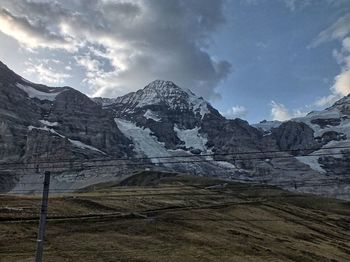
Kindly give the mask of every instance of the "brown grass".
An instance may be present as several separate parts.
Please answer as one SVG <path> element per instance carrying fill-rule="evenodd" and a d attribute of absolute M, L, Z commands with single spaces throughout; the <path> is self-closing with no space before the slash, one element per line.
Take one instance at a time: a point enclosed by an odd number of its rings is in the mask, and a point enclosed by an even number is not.
<path fill-rule="evenodd" d="M 350 205 L 346 202 L 307 195 L 297 195 L 272 188 L 247 187 L 232 183 L 221 189 L 205 189 L 207 185 L 220 183 L 213 180 L 194 178 L 173 177 L 157 184 L 138 186 L 130 184 L 126 187 L 117 186 L 100 188 L 96 191 L 61 195 L 51 195 L 49 203 L 49 214 L 44 255 L 44 261 L 206 261 L 350 261 Z M 40 205 L 40 197 L 30 196 L 4 196 L 0 196 L 0 262 L 33 261 L 38 221 L 36 220 Z M 33 217 L 33 220 L 19 220 Z M 78 217 L 89 214 L 94 216 Z"/>

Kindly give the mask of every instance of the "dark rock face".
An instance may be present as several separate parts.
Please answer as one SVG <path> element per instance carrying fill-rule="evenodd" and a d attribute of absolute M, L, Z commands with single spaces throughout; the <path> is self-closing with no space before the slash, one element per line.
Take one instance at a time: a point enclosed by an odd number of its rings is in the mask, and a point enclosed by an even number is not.
<path fill-rule="evenodd" d="M 16 177 L 12 173 L 8 172 L 0 172 L 0 192 L 2 193 L 6 193 L 8 190 L 9 189 L 14 187 L 18 181 Z"/>
<path fill-rule="evenodd" d="M 314 137 L 314 132 L 309 126 L 304 123 L 301 123 L 292 121 L 288 121 L 280 125 L 278 128 L 272 129 L 272 134 L 276 140 L 278 146 L 280 150 L 285 150 L 289 151 L 290 150 L 292 154 L 297 155 L 302 153 L 303 154 L 314 151 L 320 148 L 321 146 Z"/>
<path fill-rule="evenodd" d="M 346 140 L 347 138 L 347 136 L 345 134 L 336 132 L 337 131 L 327 131 L 322 134 L 322 136 L 318 137 L 315 138 L 316 141 L 321 144 L 324 145 L 332 141 L 337 141 Z"/>
<path fill-rule="evenodd" d="M 28 82 L 17 75 L 2 64 L 0 68 L 0 160 L 30 160 L 50 157 L 56 159 L 83 157 L 96 157 L 98 150 L 112 156 L 123 156 L 132 153 L 129 147 L 130 141 L 120 131 L 114 121 L 114 113 L 103 109 L 80 92 L 68 87 L 53 88 Z M 95 150 L 81 150 L 79 142 L 97 149 Z"/>
<path fill-rule="evenodd" d="M 337 157 L 331 156 L 323 156 L 319 158 L 319 162 L 327 172 L 328 175 L 337 176 L 349 179 L 349 183 L 350 181 L 349 175 L 350 167 L 350 150 L 340 150 L 343 154 L 342 158 L 338 155 Z"/>
<path fill-rule="evenodd" d="M 263 132 L 249 125 L 246 121 L 239 119 L 230 120 L 207 116 L 211 121 L 203 121 L 201 125 L 201 130 L 207 134 L 208 138 L 207 146 L 211 148 L 212 152 L 219 155 L 214 158 L 219 160 L 223 157 L 219 156 L 229 154 L 229 157 L 225 157 L 226 161 L 232 163 L 239 169 L 241 174 L 248 172 L 263 174 L 271 174 L 271 166 L 263 160 L 264 156 L 263 152 L 269 150 L 277 150 L 277 148 L 274 141 L 269 141 L 269 137 L 263 137 Z M 235 157 L 235 153 L 239 154 Z M 262 156 L 262 160 L 258 158 Z M 248 154 L 241 154 L 246 152 Z"/>
<path fill-rule="evenodd" d="M 326 127 L 327 126 L 338 126 L 341 122 L 341 120 L 337 118 L 331 118 L 327 119 L 315 119 L 311 120 L 312 125 L 313 124 L 317 124 L 318 125 L 322 128 Z"/>
<path fill-rule="evenodd" d="M 0 71 L 0 159 L 16 159 L 24 155 L 25 151 L 27 127 L 40 116 L 41 110 L 41 105 L 30 99 L 27 99 L 26 93 L 17 87 L 16 87 L 15 83 L 25 83 L 22 79 L 2 64 Z"/>
<path fill-rule="evenodd" d="M 61 160 L 70 159 L 74 159 L 75 155 L 74 154 L 74 147 L 72 147 L 70 142 L 67 139 L 63 139 L 59 136 L 50 134 L 49 132 L 37 129 L 33 129 L 27 133 L 25 149 L 25 153 L 24 157 L 26 161 L 35 161 L 39 159 Z"/>
<path fill-rule="evenodd" d="M 223 118 L 219 118 L 208 116 L 208 121 L 203 121 L 201 125 L 201 130 L 208 135 L 208 145 L 213 145 L 213 151 L 220 153 L 233 153 L 238 152 L 253 151 L 259 149 L 260 140 L 262 137 L 262 133 L 256 129 L 252 127 L 245 121 L 240 119 L 228 120 Z"/>
<path fill-rule="evenodd" d="M 126 153 L 130 153 L 127 146 L 130 142 L 119 130 L 114 121 L 113 113 L 106 110 L 104 110 L 90 99 L 76 90 L 71 89 L 58 95 L 53 104 L 48 119 L 51 122 L 58 122 L 59 124 L 56 129 L 59 133 L 74 140 L 78 140 L 88 145 L 91 145 L 111 155 L 118 156 L 122 156 Z"/>

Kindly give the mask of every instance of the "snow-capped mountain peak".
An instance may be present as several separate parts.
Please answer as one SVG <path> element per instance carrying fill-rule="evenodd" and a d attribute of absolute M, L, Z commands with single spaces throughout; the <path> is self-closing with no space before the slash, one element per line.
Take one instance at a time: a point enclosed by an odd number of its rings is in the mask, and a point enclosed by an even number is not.
<path fill-rule="evenodd" d="M 145 90 L 156 90 L 157 92 L 166 93 L 170 90 L 174 89 L 175 90 L 182 90 L 181 88 L 176 85 L 175 84 L 174 82 L 166 80 L 163 80 L 157 79 L 148 84 L 144 89 Z"/>
<path fill-rule="evenodd" d="M 210 112 L 210 104 L 201 97 L 197 96 L 191 91 L 189 89 L 181 88 L 171 81 L 159 80 L 155 80 L 142 89 L 141 89 L 136 92 L 132 92 L 121 97 L 107 101 L 110 103 L 101 103 L 105 106 L 108 106 L 112 104 L 119 104 L 124 108 L 124 112 L 128 112 L 130 113 L 142 108 L 157 107 L 169 110 L 192 111 L 195 115 L 199 114 L 202 119 L 205 115 Z M 100 99 L 94 100 L 98 102 Z"/>
<path fill-rule="evenodd" d="M 101 104 L 107 109 L 112 110 L 115 114 L 115 119 L 118 126 L 128 138 L 130 130 L 135 130 L 135 144 L 146 146 L 137 151 L 138 153 L 146 151 L 150 153 L 148 148 L 158 148 L 160 143 L 168 150 L 184 150 L 185 153 L 189 151 L 197 153 L 207 152 L 206 141 L 207 134 L 202 126 L 203 123 L 207 121 L 207 118 L 215 118 L 224 119 L 210 104 L 201 97 L 197 96 L 188 89 L 182 88 L 171 81 L 155 80 L 142 89 L 108 101 L 102 99 L 94 100 Z M 141 133 L 147 136 L 151 136 L 147 141 L 140 137 Z M 156 136 L 156 143 L 153 141 Z"/>

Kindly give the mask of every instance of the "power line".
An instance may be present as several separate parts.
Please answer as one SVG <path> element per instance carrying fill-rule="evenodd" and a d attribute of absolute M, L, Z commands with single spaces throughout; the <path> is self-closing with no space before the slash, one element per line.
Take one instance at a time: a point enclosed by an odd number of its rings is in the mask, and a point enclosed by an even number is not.
<path fill-rule="evenodd" d="M 117 161 L 129 161 L 146 160 L 159 159 L 180 158 L 203 157 L 229 156 L 257 154 L 261 154 L 284 153 L 289 153 L 305 151 L 325 150 L 338 149 L 350 149 L 350 146 L 338 146 L 336 147 L 314 148 L 284 150 L 257 151 L 238 152 L 232 153 L 216 153 L 212 154 L 190 155 L 191 154 L 185 155 L 159 156 L 145 157 L 135 157 L 129 158 L 131 157 L 110 158 L 92 159 L 78 160 L 66 159 L 56 160 L 36 161 L 18 162 L 0 163 L 0 167 L 2 165 L 8 166 L 9 165 L 20 165 L 41 164 L 62 163 L 66 163 L 73 164 L 77 162 L 79 163 L 90 162 L 94 162 Z M 291 155 L 292 157 L 307 156 L 319 156 L 317 155 L 305 154 L 307 155 Z"/>
<path fill-rule="evenodd" d="M 251 189 L 253 185 L 254 186 L 259 187 L 256 189 L 271 189 L 274 187 L 280 187 L 287 186 L 294 187 L 295 185 L 293 181 L 289 183 L 273 184 L 266 185 L 260 184 L 248 184 L 252 186 L 236 187 L 231 189 Z M 114 196 L 116 195 L 111 195 L 111 197 L 122 197 L 139 196 L 137 197 L 146 196 L 170 195 L 184 195 L 186 194 L 178 193 L 154 193 L 152 194 L 128 194 L 120 195 Z M 50 192 L 55 193 L 88 193 L 92 191 L 84 192 L 80 192 L 78 191 L 82 189 L 60 188 L 56 188 L 50 189 Z M 322 184 L 318 183 L 314 183 L 316 184 L 311 184 L 297 185 L 298 188 L 317 187 L 323 187 L 335 185 L 342 185 L 344 184 L 336 183 L 324 183 Z M 16 189 L 5 193 L 11 195 L 11 194 L 22 193 L 27 193 L 41 191 L 38 189 L 26 189 L 20 190 L 22 189 Z M 192 193 L 188 193 L 188 195 L 211 195 L 213 194 Z M 116 192 L 114 191 L 110 192 L 109 193 L 109 194 L 114 193 Z M 350 195 L 350 191 L 349 193 L 345 193 Z"/>
<path fill-rule="evenodd" d="M 147 214 L 149 213 L 153 214 L 158 212 L 163 213 L 177 211 L 188 211 L 205 209 L 209 209 L 221 207 L 226 208 L 224 207 L 235 205 L 243 205 L 260 204 L 264 205 L 269 201 L 259 201 L 231 202 L 225 202 L 221 204 L 202 206 L 180 206 L 176 208 L 156 209 L 146 210 L 142 210 L 131 212 L 123 213 L 119 212 L 107 213 L 91 213 L 75 215 L 55 216 L 49 216 L 47 220 L 55 221 L 53 220 L 61 221 L 79 220 L 94 219 L 104 219 L 108 218 L 113 219 L 132 219 L 151 220 L 155 220 L 159 219 L 167 221 L 235 221 L 279 221 L 341 221 L 350 222 L 350 217 L 332 218 L 324 217 L 316 219 L 317 218 L 287 219 L 241 219 L 203 218 L 195 218 L 191 219 L 183 218 L 160 218 L 156 215 L 150 216 L 148 218 Z M 0 221 L 5 222 L 28 221 L 37 220 L 40 218 L 36 216 L 37 217 L 24 217 L 7 219 L 1 219 Z"/>
<path fill-rule="evenodd" d="M 350 178 L 337 177 L 335 178 L 313 178 L 301 180 L 295 179 L 284 180 L 277 183 L 272 183 L 268 184 L 268 181 L 253 181 L 245 179 L 234 179 L 230 181 L 220 181 L 223 183 L 227 182 L 236 183 L 245 183 L 240 185 L 230 184 L 224 189 L 250 189 L 255 186 L 260 189 L 265 188 L 282 187 L 286 187 L 303 188 L 312 187 L 341 186 L 346 186 L 346 184 L 341 184 L 344 182 L 350 182 Z M 146 188 L 153 191 L 157 190 L 162 191 L 172 191 L 176 189 L 182 189 L 192 187 L 196 187 L 200 189 L 206 189 L 211 186 L 216 186 L 218 185 L 210 185 L 206 187 L 200 186 L 193 184 L 186 184 L 182 185 L 168 186 L 166 188 L 159 186 L 156 190 L 154 186 Z M 53 188 L 50 192 L 57 193 L 87 193 L 91 191 L 84 192 L 84 188 Z M 29 189 L 14 189 L 3 194 L 13 194 L 34 193 L 40 191 L 39 189 L 35 188 Z M 133 192 L 133 190 L 128 190 L 127 192 L 127 187 L 119 186 L 119 188 L 111 187 L 113 191 L 109 193 L 111 193 L 119 191 L 124 193 L 129 192 Z M 28 183 L 28 185 L 42 185 L 42 183 Z M 18 183 L 23 185 L 27 185 L 27 183 Z M 350 175 L 350 174 L 342 174 L 345 175 Z M 133 193 L 132 196 L 136 196 Z M 144 187 L 141 188 L 144 190 Z"/>
<path fill-rule="evenodd" d="M 323 178 L 319 178 L 301 179 L 303 180 L 298 179 L 294 179 L 284 180 L 280 182 L 282 183 L 293 183 L 314 182 L 327 181 L 350 182 L 350 177 L 348 178 L 343 178 L 344 176 L 349 175 L 350 175 L 350 173 L 346 173 L 336 177 Z M 149 190 L 153 190 L 158 189 L 163 190 L 167 188 L 175 188 L 192 187 L 196 187 L 200 185 L 196 184 L 184 184 L 182 185 L 149 185 L 141 186 L 142 190 L 148 189 Z M 247 179 L 234 178 L 233 180 L 228 181 L 224 180 L 220 180 L 221 183 L 234 183 L 249 182 L 250 185 L 256 184 L 257 185 L 263 185 L 264 181 L 263 180 L 259 182 L 259 181 Z M 115 189 L 120 189 L 124 191 L 129 189 L 130 188 L 140 188 L 140 186 L 129 186 L 118 185 L 111 187 Z M 43 183 L 44 182 L 36 183 L 28 182 L 24 182 L 20 183 L 16 183 L 16 185 L 42 185 Z M 234 186 L 236 185 L 232 184 L 228 186 Z M 217 182 L 215 185 L 219 184 Z M 33 174 L 31 175 L 35 175 L 37 174 Z"/>
<path fill-rule="evenodd" d="M 64 249 L 58 249 L 56 250 L 49 250 L 47 251 L 45 256 L 49 256 L 54 254 L 57 253 L 68 253 L 81 254 L 85 254 L 113 253 L 121 253 L 124 255 L 128 254 L 137 255 L 141 254 L 143 256 L 149 256 L 144 254 L 147 253 L 154 253 L 152 252 L 159 253 L 160 249 L 151 250 L 147 249 L 144 251 L 124 250 L 78 250 L 68 249 L 70 250 Z M 14 250 L 10 250 L 8 251 L 0 251 L 0 254 L 5 254 L 9 256 L 23 256 L 29 254 L 31 254 L 36 251 L 32 251 L 22 252 L 24 251 L 18 252 Z M 168 248 L 162 248 L 161 251 L 163 252 L 167 252 L 173 250 L 173 246 Z M 11 254 L 11 252 L 16 252 L 16 254 Z"/>
<path fill-rule="evenodd" d="M 301 179 L 303 180 L 297 179 L 288 179 L 280 181 L 274 185 L 278 185 L 288 183 L 296 183 L 319 182 L 329 182 L 333 181 L 338 182 L 350 182 L 350 178 L 344 178 L 344 176 L 350 175 L 350 173 L 345 173 L 340 176 L 336 177 L 322 178 L 315 178 Z M 215 182 L 213 181 L 208 185 L 203 186 L 208 187 L 226 183 L 229 187 L 235 187 L 238 185 L 232 184 L 235 183 L 246 183 L 250 185 L 264 185 L 262 184 L 270 182 L 266 180 L 259 180 L 259 181 L 247 179 L 234 178 L 228 181 L 224 180 L 217 181 L 215 184 L 211 184 Z M 183 185 L 167 185 L 161 186 L 159 185 L 141 186 L 142 189 L 146 188 L 150 190 L 158 189 L 160 190 L 176 188 L 191 187 L 196 187 L 204 185 L 198 184 L 188 184 L 184 183 Z M 109 187 L 112 188 L 117 189 L 125 191 L 126 189 L 133 188 L 140 188 L 140 186 L 125 186 L 116 184 L 118 185 Z M 28 183 L 22 182 L 24 183 L 18 183 L 15 185 L 41 185 L 44 183 Z M 228 183 L 233 183 L 229 184 Z"/>
<path fill-rule="evenodd" d="M 244 221 L 251 222 L 284 222 L 293 221 L 297 222 L 304 221 L 312 222 L 329 221 L 339 222 L 340 221 L 346 222 L 350 224 L 350 219 L 348 218 L 331 218 L 309 219 L 219 219 L 211 218 L 213 219 L 207 218 L 196 218 L 192 219 L 180 218 L 165 218 L 149 217 L 145 218 L 139 217 L 135 217 L 132 219 L 149 220 L 153 220 L 176 221 L 219 221 L 246 222 Z M 48 217 L 48 220 L 54 220 L 63 219 L 66 217 Z M 105 219 L 105 217 L 104 216 L 108 217 L 108 215 L 97 215 L 96 217 L 90 217 L 93 219 L 98 218 Z M 31 217 L 28 219 L 33 220 L 37 220 L 40 218 L 38 217 Z M 67 220 L 71 220 L 75 219 L 75 217 L 68 217 Z M 121 217 L 120 218 L 130 219 L 131 218 Z M 77 221 L 81 217 L 76 217 Z M 3 221 L 0 220 L 1 222 L 5 222 Z"/>
<path fill-rule="evenodd" d="M 285 156 L 269 156 L 257 157 L 245 158 L 223 159 L 201 159 L 185 161 L 168 161 L 156 163 L 131 163 L 115 164 L 117 163 L 111 164 L 91 164 L 87 161 L 81 162 L 76 161 L 71 163 L 88 163 L 89 165 L 80 166 L 75 169 L 69 168 L 69 171 L 80 171 L 83 169 L 103 167 L 128 166 L 153 166 L 159 164 L 163 165 L 166 164 L 185 164 L 187 163 L 212 162 L 239 161 L 249 160 L 284 159 L 293 158 L 294 160 L 297 156 L 290 155 Z M 323 156 L 350 155 L 350 152 L 345 152 L 341 153 L 325 153 L 317 154 L 301 155 L 297 157 L 315 157 Z M 38 167 L 12 167 L 10 170 L 6 169 L 0 170 L 4 172 L 7 171 L 12 171 L 17 169 L 20 170 L 37 170 Z M 59 169 L 68 168 L 63 166 L 48 166 L 44 167 L 39 167 L 41 168 Z M 57 162 L 51 162 L 57 164 L 64 163 L 66 162 L 55 161 Z M 190 156 L 198 158 L 201 156 Z M 0 166 L 2 165 L 6 166 L 6 164 L 0 164 Z M 236 154 L 229 154 L 234 156 Z M 172 156 L 167 158 L 173 158 Z M 26 164 L 21 164 L 24 165 Z"/>

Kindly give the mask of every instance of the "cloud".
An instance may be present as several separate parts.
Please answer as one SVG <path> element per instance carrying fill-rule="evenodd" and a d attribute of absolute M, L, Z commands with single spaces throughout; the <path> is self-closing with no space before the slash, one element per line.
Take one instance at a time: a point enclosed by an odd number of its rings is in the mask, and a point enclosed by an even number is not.
<path fill-rule="evenodd" d="M 286 7 L 292 12 L 304 9 L 305 8 L 312 4 L 314 0 L 280 0 L 285 6 Z"/>
<path fill-rule="evenodd" d="M 231 72 L 231 62 L 215 58 L 207 52 L 212 40 L 210 35 L 226 22 L 223 14 L 224 0 L 174 0 L 170 1 L 158 0 L 102 0 L 98 1 L 92 0 L 33 1 L 29 0 L 17 1 L 3 0 L 4 9 L 1 16 L 7 23 L 0 23 L 0 30 L 15 39 L 22 45 L 40 53 L 46 48 L 60 50 L 73 53 L 74 57 L 85 57 L 74 62 L 85 70 L 84 82 L 89 86 L 92 95 L 113 96 L 138 89 L 155 79 L 166 79 L 174 81 L 181 86 L 186 87 L 207 98 L 212 98 L 217 96 L 215 89 Z M 106 59 L 109 66 L 100 66 L 91 70 L 98 62 L 103 64 Z"/>
<path fill-rule="evenodd" d="M 335 77 L 335 82 L 332 88 L 333 93 L 338 94 L 342 96 L 345 96 L 349 94 L 350 92 L 350 70 L 348 69 L 346 70 L 345 70 Z"/>
<path fill-rule="evenodd" d="M 304 112 L 300 110 L 293 110 L 292 112 L 288 109 L 285 106 L 285 105 L 278 103 L 274 101 L 271 101 L 271 114 L 272 120 L 285 121 L 289 120 L 292 118 L 298 117 L 302 117 L 306 115 L 306 112 Z"/>
<path fill-rule="evenodd" d="M 272 100 L 271 105 L 272 106 L 271 113 L 272 119 L 275 120 L 283 121 L 291 119 L 292 117 L 289 112 L 287 108 L 282 104 L 277 103 L 273 101 Z"/>
<path fill-rule="evenodd" d="M 335 77 L 333 86 L 330 89 L 331 93 L 327 96 L 322 97 L 316 100 L 314 104 L 319 107 L 323 107 L 332 105 L 334 103 L 341 98 L 350 94 L 350 70 L 348 67 L 347 69 L 343 69 L 342 72 Z"/>
<path fill-rule="evenodd" d="M 78 64 L 79 65 L 86 69 L 86 71 L 90 73 L 94 72 L 98 72 L 100 67 L 100 63 L 98 60 L 94 59 L 92 59 L 88 56 L 82 56 L 80 57 L 76 57 L 76 61 Z"/>
<path fill-rule="evenodd" d="M 30 62 L 26 63 L 27 68 L 24 73 L 26 76 L 31 78 L 35 77 L 41 82 L 49 85 L 56 84 L 63 84 L 66 79 L 71 77 L 71 75 L 64 73 L 58 72 L 47 65 L 46 65 L 42 63 L 38 64 L 34 64 Z"/>
<path fill-rule="evenodd" d="M 311 47 L 315 47 L 325 42 L 329 41 L 336 40 L 340 41 L 341 45 L 341 50 L 333 50 L 333 55 L 337 62 L 341 68 L 341 72 L 336 76 L 335 76 L 333 84 L 330 88 L 330 95 L 322 97 L 315 101 L 315 106 L 328 106 L 332 104 L 336 101 L 344 96 L 348 95 L 350 92 L 350 13 L 340 18 L 333 24 L 329 27 L 320 33 L 318 37 L 315 39 L 311 45 Z"/>
<path fill-rule="evenodd" d="M 339 96 L 334 94 L 330 94 L 330 95 L 319 98 L 314 102 L 314 105 L 318 107 L 323 107 L 321 108 L 332 105 L 335 102 L 340 98 Z"/>
<path fill-rule="evenodd" d="M 336 39 L 341 40 L 350 33 L 350 14 L 348 14 L 338 19 L 336 22 L 326 29 L 319 33 L 318 37 L 315 39 L 313 41 L 309 47 L 316 47 L 321 44 L 328 41 L 334 40 Z"/>
<path fill-rule="evenodd" d="M 291 11 L 293 12 L 297 10 L 300 10 L 310 5 L 314 0 L 277 0 L 281 3 L 287 8 Z M 254 5 L 265 4 L 271 1 L 267 0 L 241 0 L 241 2 L 250 5 Z M 333 0 L 336 1 L 341 1 L 339 0 Z M 317 1 L 319 0 L 315 0 Z"/>
<path fill-rule="evenodd" d="M 248 110 L 243 106 L 234 106 L 224 112 L 222 112 L 222 115 L 229 119 L 241 118 L 245 117 L 248 112 Z"/>
<path fill-rule="evenodd" d="M 296 2 L 298 1 L 294 0 L 284 0 L 286 7 L 290 9 L 291 11 L 295 11 L 296 7 Z"/>
<path fill-rule="evenodd" d="M 6 9 L 0 9 L 0 31 L 9 36 L 14 38 L 24 46 L 30 49 L 34 49 L 39 47 L 56 48 L 63 48 L 67 50 L 71 50 L 75 47 L 70 41 L 63 36 L 55 34 L 56 33 L 49 31 L 39 20 L 35 23 L 29 21 L 26 17 L 22 17 L 16 16 L 12 14 Z"/>

